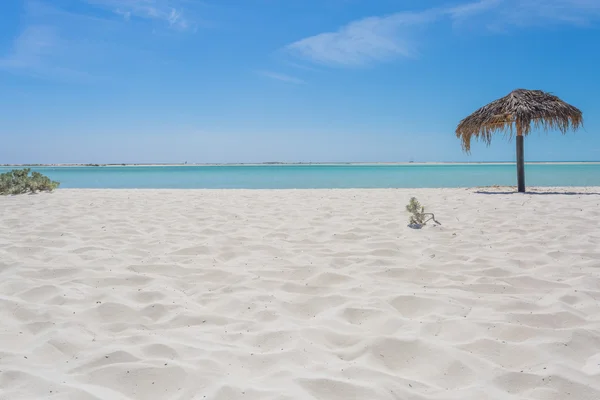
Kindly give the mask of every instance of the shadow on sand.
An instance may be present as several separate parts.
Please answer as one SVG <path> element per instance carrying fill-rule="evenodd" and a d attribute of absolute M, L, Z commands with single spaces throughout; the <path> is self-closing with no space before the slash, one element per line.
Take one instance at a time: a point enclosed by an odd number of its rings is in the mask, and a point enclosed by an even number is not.
<path fill-rule="evenodd" d="M 478 194 L 493 195 L 523 195 L 521 194 L 528 195 L 557 195 L 580 196 L 600 196 L 600 193 L 596 192 L 571 192 L 567 191 L 563 192 L 549 191 L 545 192 L 541 191 L 527 191 L 524 193 L 520 193 L 516 191 L 495 191 L 477 190 L 474 192 Z"/>

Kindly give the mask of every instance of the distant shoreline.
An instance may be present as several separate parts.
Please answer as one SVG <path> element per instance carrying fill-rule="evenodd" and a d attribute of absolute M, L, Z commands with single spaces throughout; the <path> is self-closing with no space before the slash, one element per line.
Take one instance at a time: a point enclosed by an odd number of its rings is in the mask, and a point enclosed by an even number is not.
<path fill-rule="evenodd" d="M 275 162 L 253 163 L 166 163 L 88 163 L 67 163 L 45 164 L 0 164 L 0 167 L 100 167 L 207 167 L 230 166 L 333 166 L 379 166 L 390 165 L 407 166 L 412 165 L 416 166 L 429 165 L 514 165 L 514 162 L 499 161 L 495 162 L 303 162 Z M 525 164 L 571 165 L 584 164 L 600 164 L 600 161 L 567 161 L 563 162 L 547 161 L 532 161 Z"/>

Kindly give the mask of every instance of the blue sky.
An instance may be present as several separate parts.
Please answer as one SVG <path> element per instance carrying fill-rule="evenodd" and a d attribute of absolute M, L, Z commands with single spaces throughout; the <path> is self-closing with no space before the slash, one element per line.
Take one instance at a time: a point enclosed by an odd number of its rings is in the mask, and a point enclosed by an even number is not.
<path fill-rule="evenodd" d="M 473 146 L 471 155 L 465 155 L 453 133 L 459 120 L 489 102 L 517 88 L 539 89 L 551 92 L 584 111 L 585 129 L 565 136 L 535 132 L 526 139 L 526 160 L 600 160 L 600 0 L 591 0 L 209 0 L 12 0 L 0 2 L 0 163 L 340 161 L 514 161 L 514 145 L 499 135 L 489 148 L 480 144 Z"/>

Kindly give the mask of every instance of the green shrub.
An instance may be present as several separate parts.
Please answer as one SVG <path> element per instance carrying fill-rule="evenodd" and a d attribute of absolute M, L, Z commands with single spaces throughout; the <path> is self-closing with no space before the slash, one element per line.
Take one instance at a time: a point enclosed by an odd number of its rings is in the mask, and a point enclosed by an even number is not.
<path fill-rule="evenodd" d="M 0 195 L 12 195 L 28 193 L 34 193 L 44 191 L 52 191 L 59 186 L 59 182 L 52 181 L 47 177 L 37 172 L 31 172 L 30 168 L 18 170 L 13 170 L 6 173 L 0 174 Z"/>
<path fill-rule="evenodd" d="M 434 213 L 425 213 L 425 209 L 419 202 L 415 197 L 412 197 L 409 203 L 406 207 L 406 209 L 411 215 L 409 219 L 409 227 L 419 228 L 425 225 L 429 221 L 431 220 L 437 224 L 441 225 L 435 218 Z"/>

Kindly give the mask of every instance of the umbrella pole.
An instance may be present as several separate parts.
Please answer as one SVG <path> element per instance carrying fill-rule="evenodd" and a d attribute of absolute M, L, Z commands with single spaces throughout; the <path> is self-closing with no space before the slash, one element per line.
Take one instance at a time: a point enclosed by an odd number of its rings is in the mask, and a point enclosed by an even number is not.
<path fill-rule="evenodd" d="M 525 192 L 525 182 L 524 159 L 524 138 L 522 132 L 521 126 L 517 121 L 516 153 L 517 163 L 518 192 L 523 193 Z"/>

